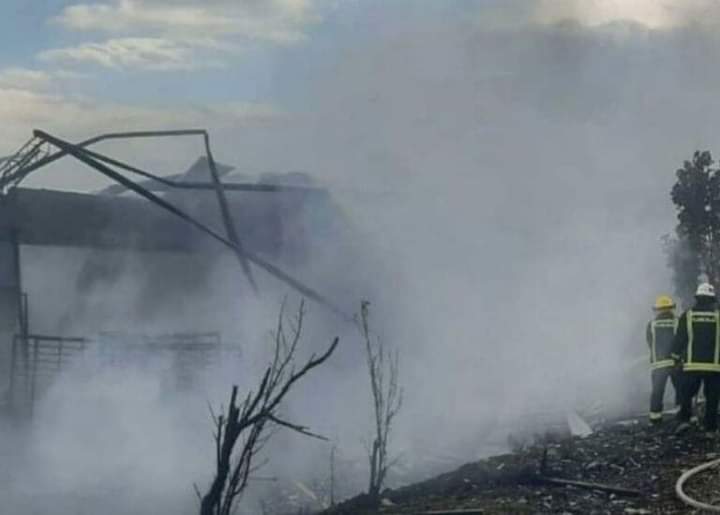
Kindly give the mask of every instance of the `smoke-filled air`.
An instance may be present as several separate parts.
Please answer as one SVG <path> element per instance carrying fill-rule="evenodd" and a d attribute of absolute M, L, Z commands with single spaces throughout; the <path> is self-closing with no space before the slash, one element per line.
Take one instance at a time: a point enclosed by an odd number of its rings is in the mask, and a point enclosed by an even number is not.
<path fill-rule="evenodd" d="M 0 350 L 0 513 L 78 515 L 372 513 L 422 513 L 401 505 L 444 473 L 553 439 L 593 438 L 611 421 L 640 417 L 645 428 L 651 386 L 646 333 L 657 295 L 671 295 L 679 311 L 691 307 L 698 280 L 716 281 L 710 264 L 682 274 L 677 258 L 697 241 L 680 227 L 676 171 L 698 151 L 719 151 L 720 3 L 709 0 L 483 0 L 458 2 L 359 0 L 96 0 L 34 3 L 12 0 L 3 5 L 0 27 Z M 560 513 L 523 495 L 529 511 L 500 508 L 482 513 Z"/>

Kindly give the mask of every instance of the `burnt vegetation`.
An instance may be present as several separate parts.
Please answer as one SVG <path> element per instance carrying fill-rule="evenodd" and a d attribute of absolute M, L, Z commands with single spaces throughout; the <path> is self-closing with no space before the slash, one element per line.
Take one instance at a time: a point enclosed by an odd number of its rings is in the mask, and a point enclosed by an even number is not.
<path fill-rule="evenodd" d="M 313 434 L 307 427 L 284 419 L 281 413 L 282 402 L 299 380 L 327 361 L 337 348 L 339 340 L 337 336 L 320 356 L 313 355 L 299 367 L 296 356 L 301 337 L 305 312 L 302 303 L 295 317 L 287 321 L 283 308 L 278 318 L 278 324 L 274 334 L 273 356 L 256 389 L 247 393 L 241 400 L 238 396 L 238 386 L 233 386 L 227 409 L 218 414 L 211 411 L 215 429 L 214 433 L 216 466 L 213 481 L 204 495 L 195 487 L 200 502 L 200 515 L 228 515 L 233 514 L 254 473 L 264 464 L 256 459 L 277 428 L 286 428 L 305 436 L 324 439 L 321 435 Z"/>
<path fill-rule="evenodd" d="M 369 302 L 363 300 L 358 323 L 365 347 L 372 399 L 373 417 L 374 424 L 372 442 L 368 452 L 370 472 L 368 491 L 368 496 L 372 502 L 379 502 L 380 494 L 385 483 L 389 469 L 396 463 L 398 458 L 391 457 L 389 453 L 389 445 L 392 427 L 396 417 L 401 409 L 403 400 L 403 391 L 398 382 L 399 372 L 399 352 L 388 350 L 384 342 L 371 331 L 370 325 Z"/>

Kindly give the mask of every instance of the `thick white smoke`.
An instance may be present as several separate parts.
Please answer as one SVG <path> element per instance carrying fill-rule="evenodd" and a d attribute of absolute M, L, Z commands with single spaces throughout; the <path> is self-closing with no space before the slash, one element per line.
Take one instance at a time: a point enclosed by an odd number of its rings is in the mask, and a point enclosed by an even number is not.
<path fill-rule="evenodd" d="M 299 50 L 288 50 L 278 62 L 277 81 L 298 85 L 288 97 L 284 123 L 237 130 L 223 126 L 213 133 L 218 158 L 249 170 L 308 170 L 326 184 L 354 225 L 348 241 L 313 241 L 319 251 L 310 264 L 295 271 L 321 290 L 333 293 L 349 310 L 362 297 L 371 296 L 377 332 L 401 350 L 401 374 L 407 397 L 393 444 L 411 464 L 423 453 L 465 459 L 501 449 L 509 432 L 532 427 L 544 413 L 558 413 L 598 400 L 610 409 L 642 409 L 646 369 L 630 365 L 645 355 L 643 330 L 653 297 L 671 288 L 660 239 L 675 224 L 669 194 L 675 168 L 697 148 L 714 148 L 713 132 L 720 110 L 716 98 L 718 32 L 686 21 L 691 11 L 665 11 L 646 1 L 612 15 L 607 1 L 594 10 L 569 2 L 565 12 L 547 3 L 496 3 L 496 8 L 414 5 L 401 9 L 376 1 L 336 11 L 332 22 L 343 29 Z M 210 431 L 203 396 L 219 404 L 233 382 L 252 378 L 262 360 L 261 334 L 272 327 L 285 288 L 265 279 L 262 300 L 239 299 L 232 288 L 243 280 L 231 257 L 219 265 L 200 301 L 213 307 L 207 325 L 219 324 L 254 350 L 242 371 L 218 374 L 208 390 L 182 399 L 163 392 L 160 381 L 142 367 L 101 379 L 79 410 L 69 384 L 39 407 L 39 428 L 31 434 L 30 468 L 47 466 L 39 485 L 98 491 L 86 476 L 134 495 L 112 497 L 118 513 L 154 512 L 124 499 L 167 500 L 169 507 L 192 504 L 191 482 L 207 480 Z M 296 392 L 288 409 L 305 423 L 333 438 L 348 456 L 362 456 L 369 409 L 360 342 L 352 329 L 311 305 L 308 343 L 315 351 L 339 333 L 343 341 L 336 359 Z M 324 476 L 328 449 L 281 436 L 282 465 L 292 476 Z M 162 324 L 175 325 L 169 313 L 188 313 L 193 307 L 166 311 Z M 125 288 L 140 288 L 128 274 Z M 309 66 L 298 70 L 299 55 Z"/>

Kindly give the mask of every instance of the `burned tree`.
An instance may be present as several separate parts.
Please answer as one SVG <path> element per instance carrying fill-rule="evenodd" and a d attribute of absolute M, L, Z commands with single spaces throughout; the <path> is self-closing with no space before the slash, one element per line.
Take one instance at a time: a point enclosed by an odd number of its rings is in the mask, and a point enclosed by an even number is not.
<path fill-rule="evenodd" d="M 253 473 L 260 466 L 255 463 L 255 458 L 267 443 L 271 435 L 270 428 L 275 427 L 284 427 L 304 435 L 316 438 L 324 438 L 311 432 L 304 426 L 284 420 L 279 412 L 282 401 L 298 380 L 327 360 L 336 349 L 338 342 L 337 337 L 321 356 L 313 355 L 301 368 L 296 369 L 295 355 L 301 337 L 305 306 L 301 303 L 296 317 L 291 321 L 289 331 L 285 326 L 284 308 L 280 313 L 274 337 L 273 358 L 264 373 L 256 392 L 250 391 L 242 400 L 238 400 L 238 386 L 233 386 L 227 411 L 219 414 L 212 413 L 215 429 L 214 437 L 215 441 L 216 467 L 215 476 L 205 495 L 198 493 L 201 502 L 200 515 L 230 515 L 243 494 Z"/>
<path fill-rule="evenodd" d="M 369 302 L 363 300 L 358 324 L 364 341 L 373 402 L 374 422 L 373 438 L 369 451 L 370 477 L 369 481 L 368 494 L 372 499 L 377 501 L 386 479 L 387 473 L 393 463 L 388 454 L 388 446 L 391 429 L 395 418 L 402 406 L 403 392 L 398 383 L 399 367 L 399 355 L 397 351 L 388 352 L 383 342 L 371 332 L 369 322 Z"/>

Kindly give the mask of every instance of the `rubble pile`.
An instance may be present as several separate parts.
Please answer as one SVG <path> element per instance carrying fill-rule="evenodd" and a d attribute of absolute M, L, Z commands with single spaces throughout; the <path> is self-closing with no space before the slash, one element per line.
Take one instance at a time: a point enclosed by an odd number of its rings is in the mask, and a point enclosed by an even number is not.
<path fill-rule="evenodd" d="M 650 427 L 645 420 L 635 419 L 608 424 L 587 437 L 546 438 L 515 452 L 464 465 L 456 470 L 423 482 L 384 492 L 381 513 L 394 514 L 449 513 L 454 510 L 467 513 L 626 514 L 692 513 L 692 509 L 678 501 L 674 492 L 675 482 L 684 471 L 703 462 L 720 456 L 720 438 L 707 436 L 696 427 L 681 435 L 674 434 L 674 424 L 668 422 L 659 427 Z M 696 478 L 686 491 L 698 500 L 711 503 L 720 500 L 720 483 L 716 469 Z M 368 506 L 367 499 L 360 495 L 324 513 L 335 515 L 374 513 Z"/>

